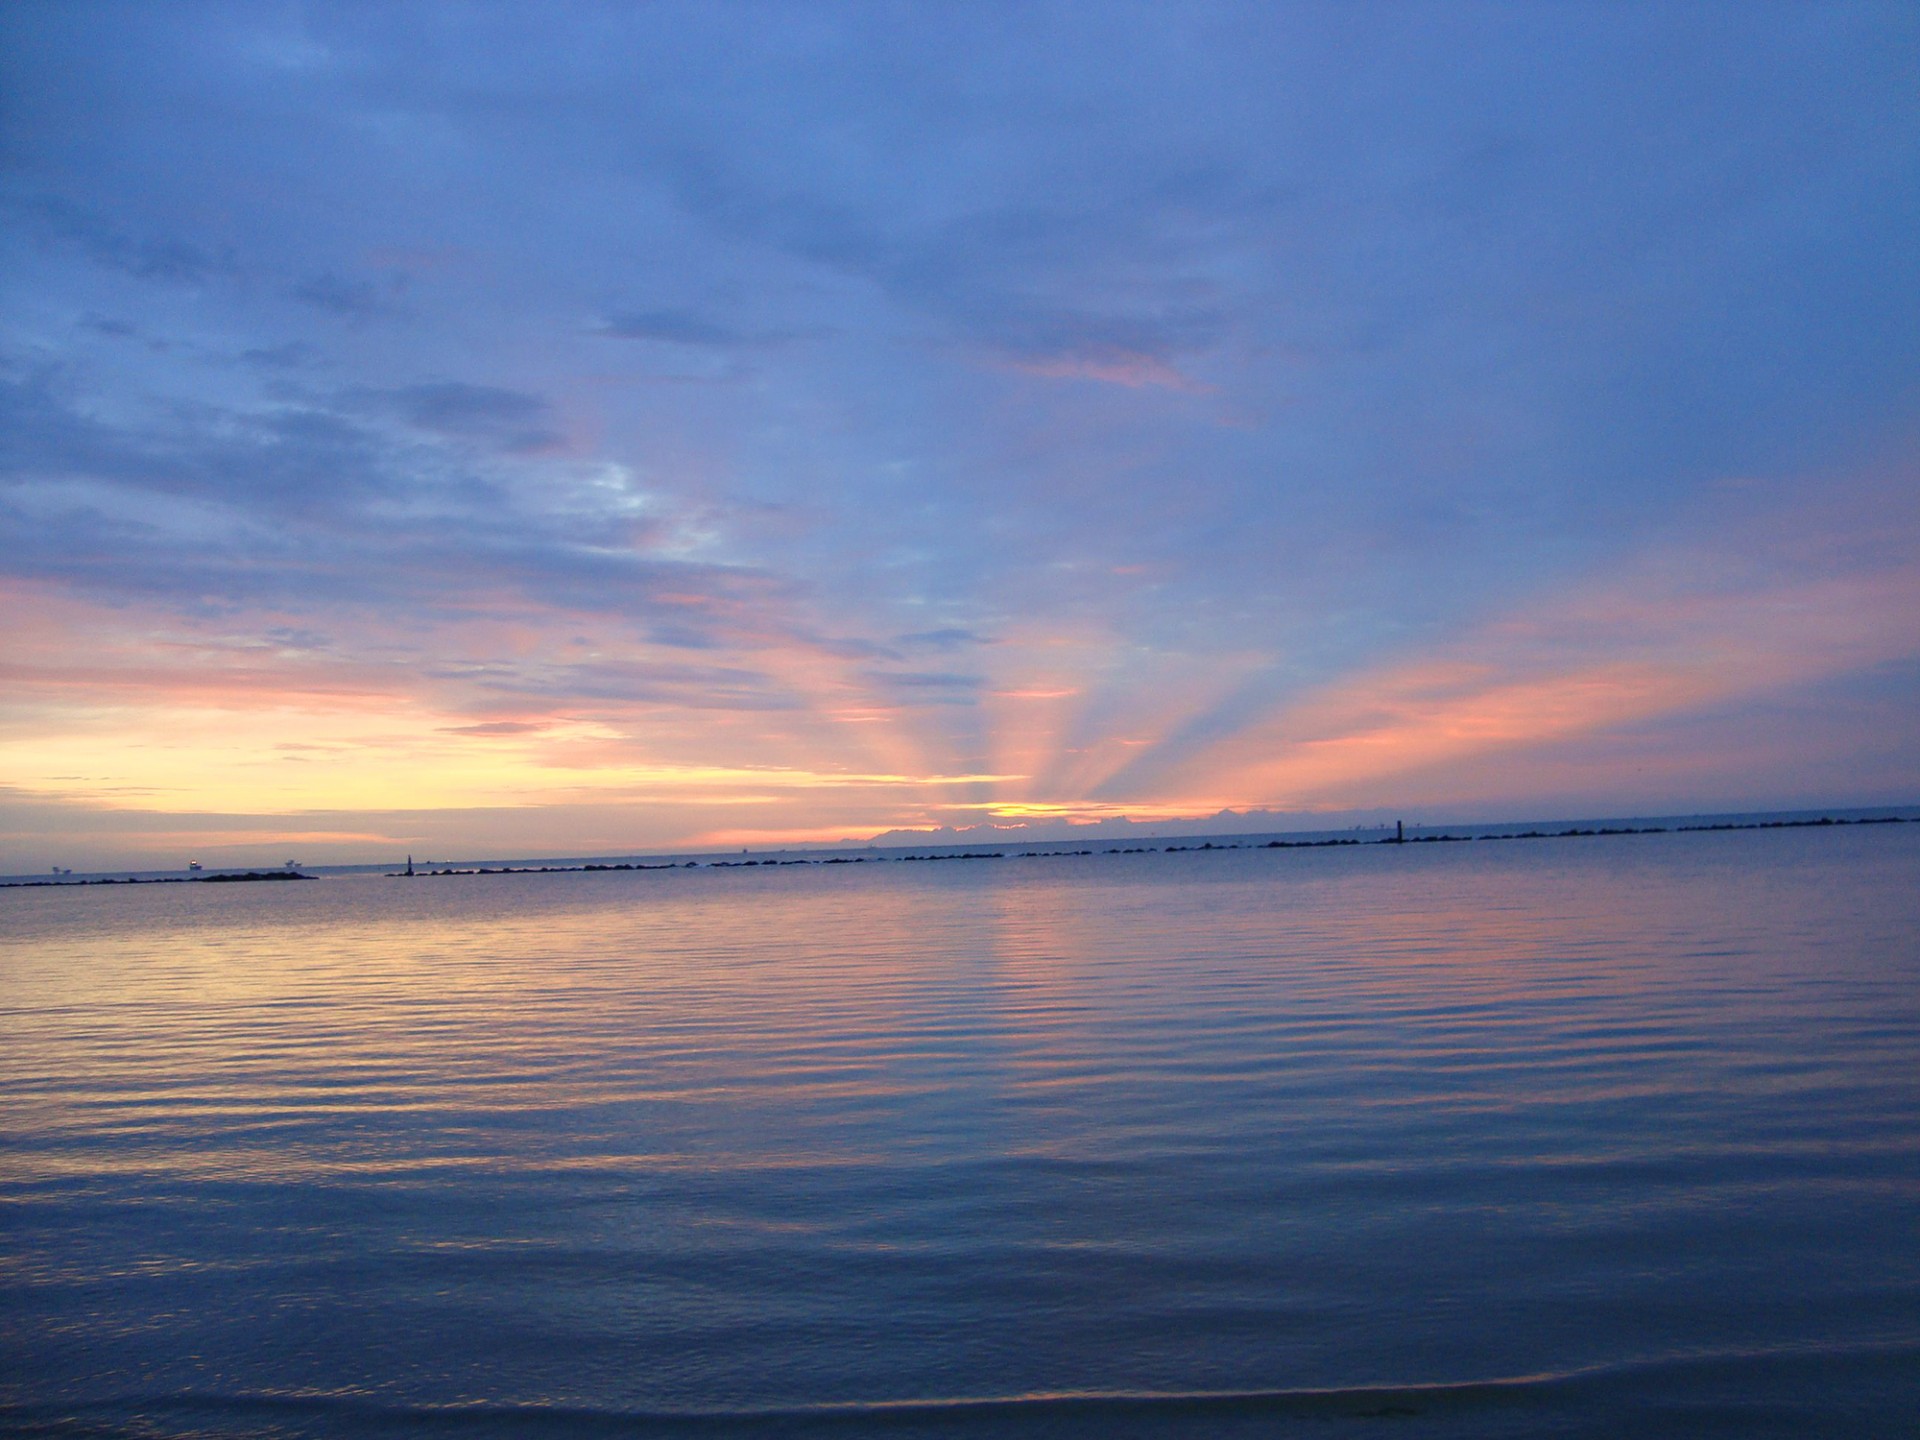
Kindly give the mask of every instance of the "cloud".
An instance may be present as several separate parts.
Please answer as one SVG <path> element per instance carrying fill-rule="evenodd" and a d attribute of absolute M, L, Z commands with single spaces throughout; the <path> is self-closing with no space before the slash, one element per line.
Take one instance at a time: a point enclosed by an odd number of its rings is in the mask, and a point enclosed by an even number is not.
<path fill-rule="evenodd" d="M 44 370 L 0 382 L 0 525 L 13 575 L 73 585 L 91 593 L 189 609 L 275 604 L 325 608 L 403 607 L 419 622 L 525 603 L 605 616 L 624 626 L 657 623 L 661 635 L 684 647 L 778 643 L 793 627 L 770 608 L 779 588 L 770 576 L 745 568 L 680 559 L 657 553 L 632 491 L 541 452 L 548 406 L 536 397 L 494 387 L 450 382 L 351 392 L 333 409 L 325 399 L 251 408 L 171 407 L 109 421 L 85 413 Z M 393 434 L 371 419 L 384 413 L 409 424 L 412 436 Z M 688 593 L 710 597 L 696 610 L 679 602 Z"/>
<path fill-rule="evenodd" d="M 1725 559 L 1650 556 L 1630 577 L 1587 587 L 1487 624 L 1417 658 L 1358 671 L 1287 702 L 1210 744 L 1160 748 L 1145 754 L 1106 782 L 1104 795 L 1227 796 L 1232 803 L 1303 805 L 1376 803 L 1404 778 L 1487 757 L 1582 741 L 1610 733 L 1920 657 L 1920 570 L 1907 561 L 1849 574 L 1728 574 Z"/>
<path fill-rule="evenodd" d="M 940 651 L 952 651 L 977 646 L 991 645 L 995 642 L 990 638 L 966 627 L 946 627 L 894 636 L 894 643 L 904 648 L 922 648 Z"/>
<path fill-rule="evenodd" d="M 1168 363 L 1152 356 L 1126 351 L 1108 351 L 1096 353 L 1008 356 L 1003 362 L 1008 369 L 1044 378 L 1089 380 L 1119 385 L 1131 389 L 1155 387 L 1191 394 L 1211 393 L 1214 388 L 1193 380 Z"/>
<path fill-rule="evenodd" d="M 331 637 L 322 632 L 300 627 L 277 627 L 266 632 L 263 639 L 265 643 L 279 650 L 305 652 L 319 652 L 331 649 L 333 644 Z"/>
<path fill-rule="evenodd" d="M 888 672 L 867 670 L 859 673 L 860 682 L 885 696 L 889 704 L 899 706 L 947 705 L 971 705 L 988 682 L 980 675 L 936 672 Z"/>
<path fill-rule="evenodd" d="M 1091 380 L 1131 388 L 1156 387 L 1193 394 L 1210 393 L 1213 388 L 1183 373 L 1178 365 L 1185 357 L 1203 355 L 1224 341 L 1231 327 L 1215 306 L 1168 295 L 1155 310 L 1134 311 L 1108 306 L 1073 310 L 1045 309 L 1015 298 L 992 305 L 992 332 L 980 337 L 991 363 L 1038 377 Z"/>
<path fill-rule="evenodd" d="M 97 263 L 140 279 L 175 285 L 197 285 L 238 274 L 240 268 L 231 253 L 217 253 L 197 243 L 177 237 L 137 236 L 98 211 L 56 195 L 44 195 L 23 201 L 13 201 L 7 205 L 47 238 L 74 247 Z"/>
<path fill-rule="evenodd" d="M 268 371 L 295 371 L 311 368 L 317 363 L 320 353 L 317 347 L 306 341 L 292 341 L 277 345 L 251 348 L 241 351 L 239 358 L 244 364 Z"/>
<path fill-rule="evenodd" d="M 323 272 L 299 281 L 290 287 L 289 294 L 295 299 L 324 312 L 347 319 L 362 320 L 398 313 L 397 297 L 404 285 L 404 276 L 394 275 L 383 285 L 370 280 L 346 278 L 332 272 Z"/>
<path fill-rule="evenodd" d="M 541 397 L 504 388 L 460 382 L 439 382 L 402 387 L 384 392 L 371 392 L 374 399 L 387 401 L 408 424 L 440 435 L 478 441 L 511 454 L 533 454 L 561 449 L 565 441 L 551 426 L 552 406 Z"/>
<path fill-rule="evenodd" d="M 654 341 L 677 345 L 726 348 L 778 345 L 819 333 L 802 329 L 742 328 L 722 323 L 696 311 L 676 309 L 622 311 L 613 314 L 589 333 L 610 338 Z"/>

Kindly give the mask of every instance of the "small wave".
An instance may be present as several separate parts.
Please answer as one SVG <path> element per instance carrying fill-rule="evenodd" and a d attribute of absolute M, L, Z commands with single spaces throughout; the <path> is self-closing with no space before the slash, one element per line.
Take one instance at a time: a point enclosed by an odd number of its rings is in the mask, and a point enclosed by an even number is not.
<path fill-rule="evenodd" d="M 514 1436 L 578 1436 L 915 1437 L 923 1435 L 1091 1436 L 1235 1433 L 1246 1422 L 1268 1427 L 1281 1420 L 1401 1419 L 1484 1408 L 1559 1380 L 1559 1376 L 1456 1384 L 1284 1390 L 1076 1393 L 825 1404 L 724 1410 L 626 1411 L 531 1405 L 388 1405 L 356 1398 L 183 1395 L 141 1397 L 71 1406 L 0 1407 L 0 1434 L 98 1440 L 301 1440 L 339 1437 L 437 1434 L 469 1440 Z"/>
<path fill-rule="evenodd" d="M 640 1411 L 533 1405 L 402 1405 L 354 1397 L 174 1394 L 84 1403 L 0 1406 L 0 1436 L 77 1440 L 333 1440 L 340 1437 L 442 1435 L 458 1440 L 489 1440 L 493 1437 L 734 1436 L 789 1440 L 829 1437 L 914 1440 L 924 1436 L 1099 1437 L 1269 1436 L 1373 1433 L 1359 1422 L 1390 1423 L 1393 1435 L 1498 1437 L 1615 1435 L 1622 1433 L 1780 1435 L 1879 1435 L 1910 1400 L 1920 1337 L 1844 1347 L 1720 1352 L 1514 1377 L 1442 1383 L 1192 1392 L 1078 1392 L 729 1409 Z"/>

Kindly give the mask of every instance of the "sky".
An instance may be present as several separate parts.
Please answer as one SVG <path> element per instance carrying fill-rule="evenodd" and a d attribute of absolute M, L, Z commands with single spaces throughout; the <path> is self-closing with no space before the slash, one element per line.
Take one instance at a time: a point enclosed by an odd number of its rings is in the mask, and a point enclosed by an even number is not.
<path fill-rule="evenodd" d="M 126 5 L 15 0 L 0 25 L 0 869 L 612 853 L 860 838 L 891 830 L 1164 821 L 1250 811 L 1277 829 L 1399 813 L 1432 821 L 1910 803 L 1920 799 L 1920 19 L 1913 5 L 1255 4 Z"/>

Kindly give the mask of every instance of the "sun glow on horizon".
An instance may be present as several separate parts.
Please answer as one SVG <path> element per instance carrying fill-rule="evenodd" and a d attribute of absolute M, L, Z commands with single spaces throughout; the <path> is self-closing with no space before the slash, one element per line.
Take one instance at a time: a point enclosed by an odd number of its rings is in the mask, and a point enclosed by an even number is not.
<path fill-rule="evenodd" d="M 823 659 L 818 649 L 739 653 L 729 663 L 781 679 L 792 699 L 775 706 L 715 711 L 713 724 L 688 726 L 684 711 L 602 701 L 475 711 L 473 686 L 288 646 L 266 655 L 176 622 L 160 647 L 148 635 L 74 659 L 57 637 L 88 622 L 69 601 L 51 607 L 38 644 L 6 673 L 25 714 L 0 735 L 0 768 L 16 801 L 70 806 L 95 816 L 248 816 L 278 843 L 399 845 L 404 826 L 314 826 L 306 816 L 491 812 L 591 816 L 594 833 L 612 836 L 633 816 L 631 848 L 816 843 L 956 825 L 1184 821 L 1248 809 L 1319 813 L 1388 803 L 1398 783 L 1488 754 L 1552 754 L 1555 746 L 1899 657 L 1911 649 L 1905 616 L 1920 612 L 1920 569 L 1894 564 L 1852 575 L 1733 586 L 1658 585 L 1644 572 L 1491 619 L 1442 650 L 1292 691 L 1224 726 L 1206 719 L 1248 683 L 1245 660 L 1210 669 L 1201 657 L 1173 658 L 1189 683 L 1124 691 L 1086 679 L 1111 667 L 1108 637 L 1090 629 L 1069 647 L 1005 646 L 1006 663 L 1025 678 L 930 712 L 944 724 L 957 712 L 992 722 L 972 748 L 1015 764 L 970 768 L 919 707 L 870 706 L 874 739 L 849 753 L 837 726 L 863 682 L 853 661 Z M 209 844 L 244 843 L 248 830 L 147 828 L 135 845 L 176 849 L 197 833 Z M 870 756 L 925 760 L 927 769 L 860 767 Z M 92 616 L 96 635 L 127 620 Z"/>

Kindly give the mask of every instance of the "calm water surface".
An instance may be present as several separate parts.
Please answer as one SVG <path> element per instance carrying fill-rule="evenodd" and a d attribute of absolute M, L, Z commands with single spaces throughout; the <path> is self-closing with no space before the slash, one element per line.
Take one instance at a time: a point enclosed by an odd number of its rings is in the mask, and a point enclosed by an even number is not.
<path fill-rule="evenodd" d="M 1424 846 L 825 867 L 3 892 L 0 909 L 0 1431 L 116 1435 L 590 1434 L 945 1435 L 1911 1435 L 1920 1401 L 1920 826 Z"/>

